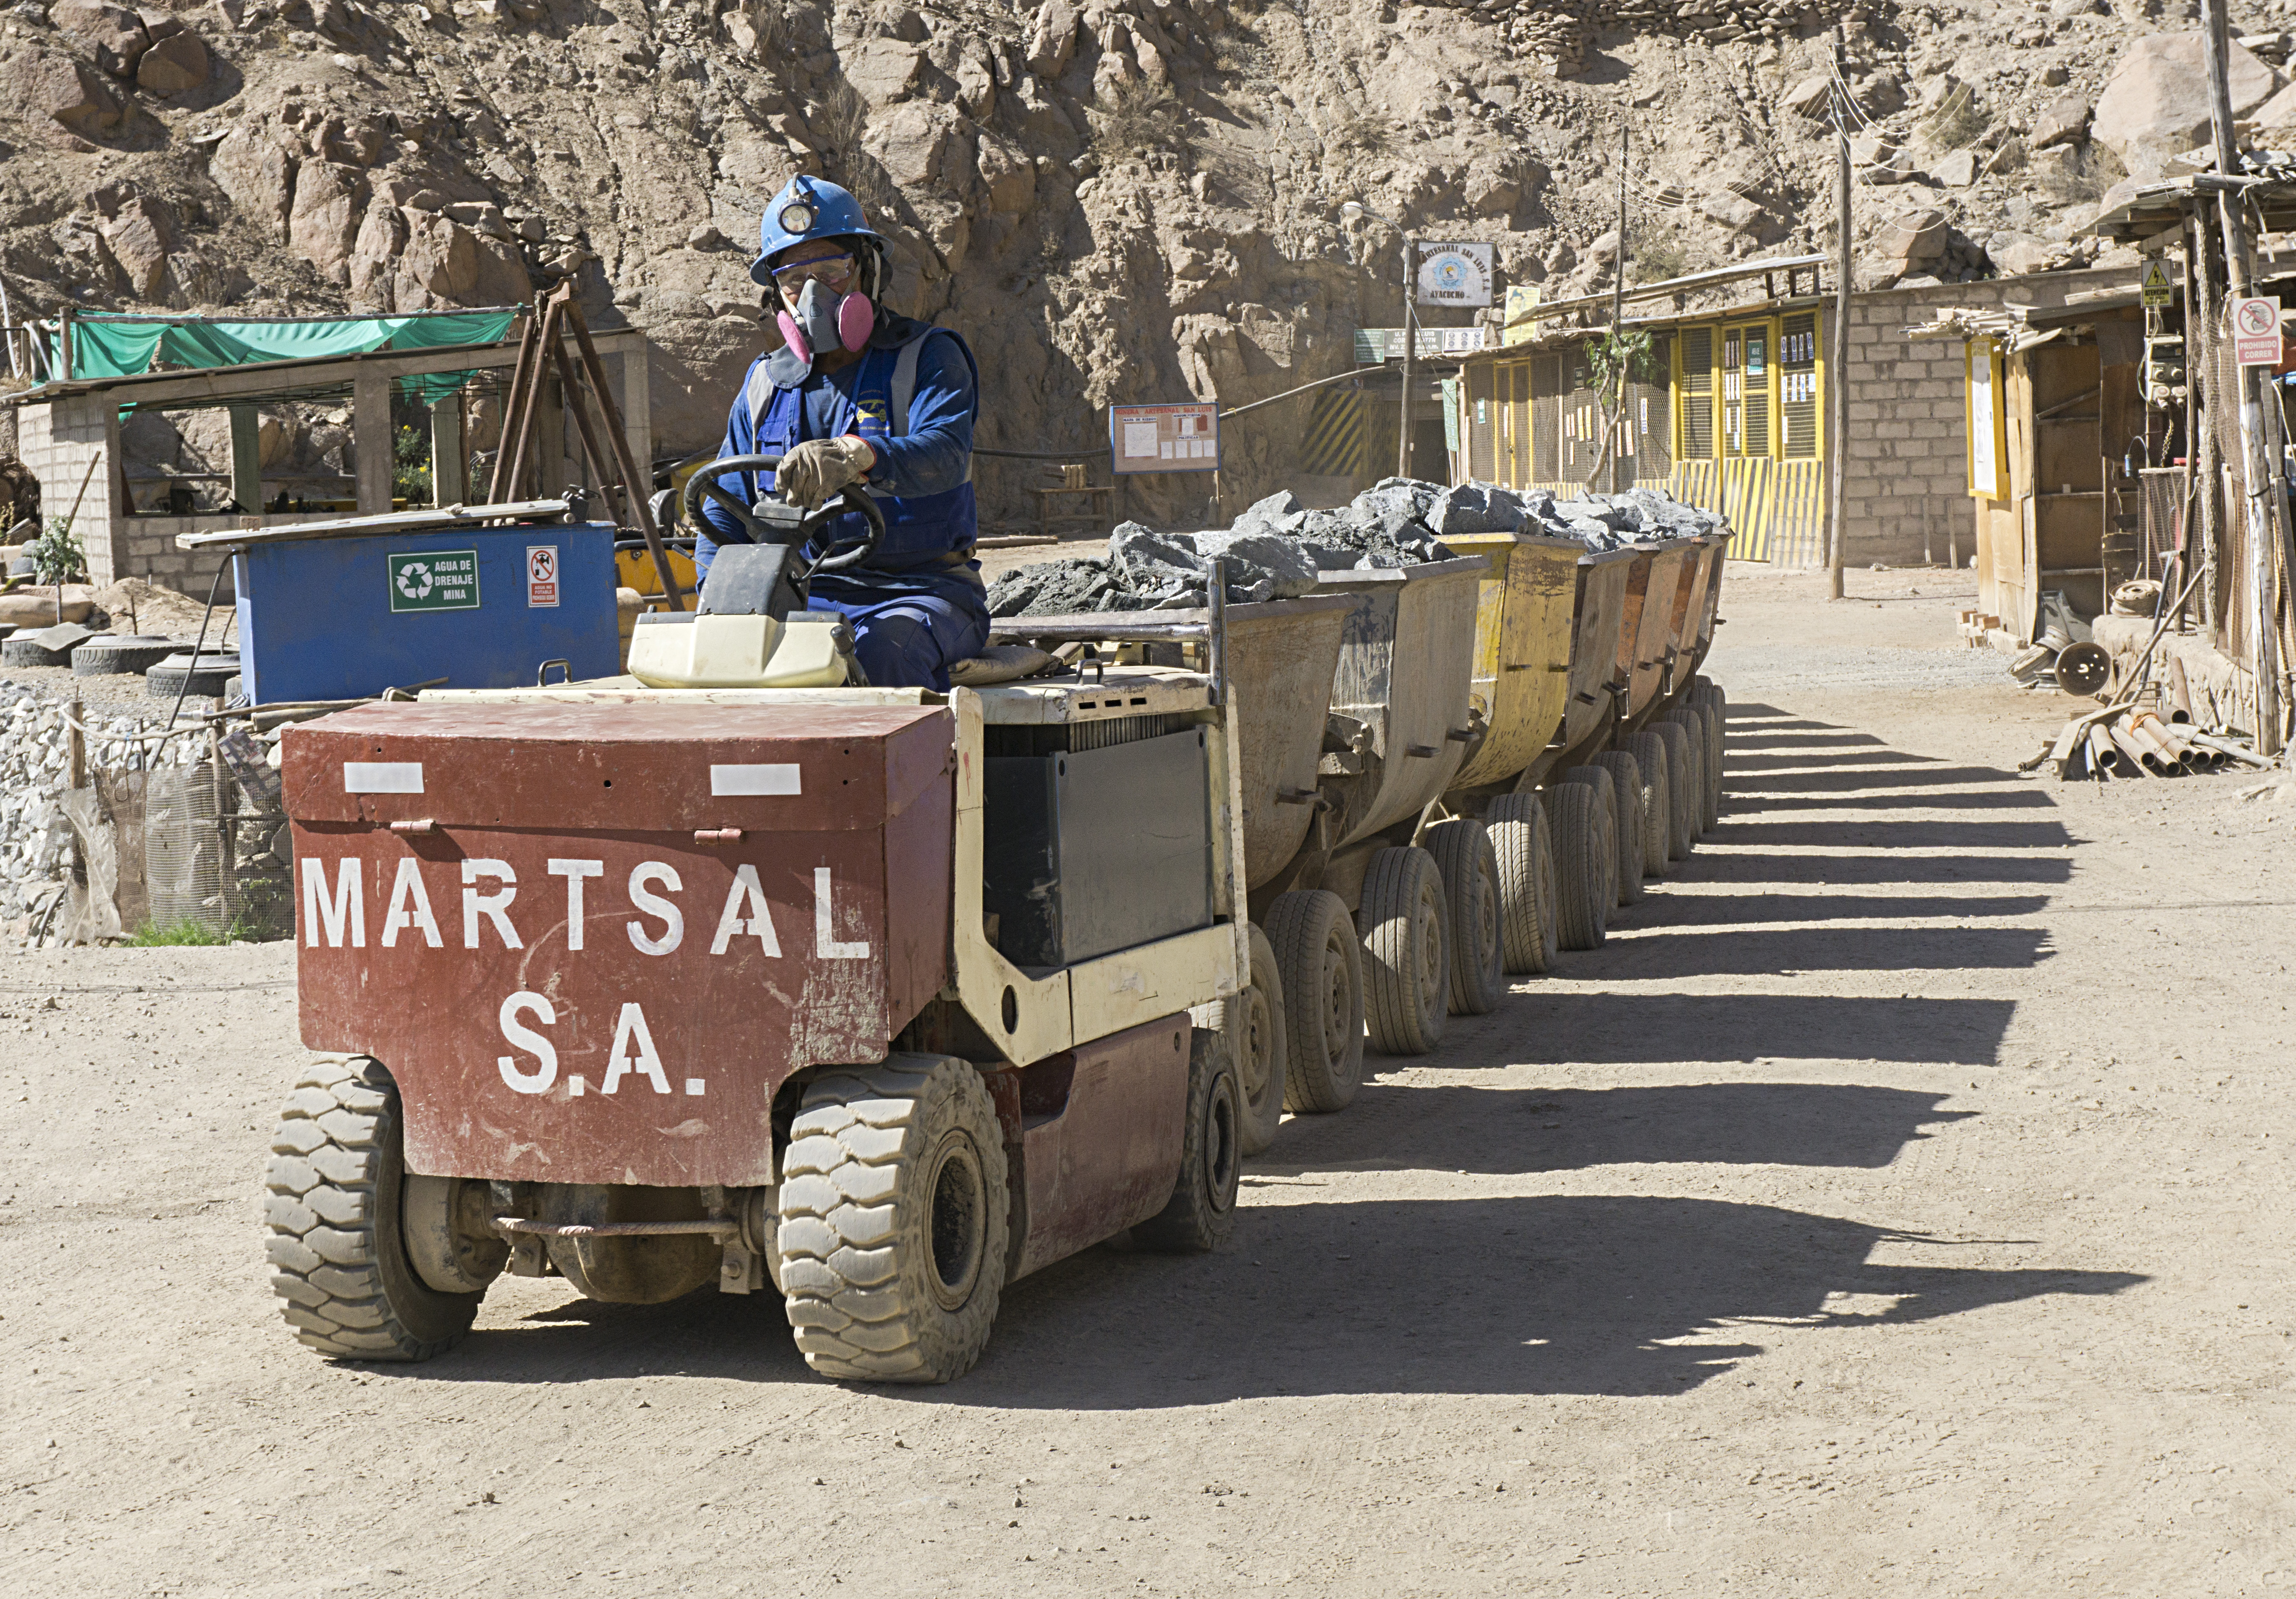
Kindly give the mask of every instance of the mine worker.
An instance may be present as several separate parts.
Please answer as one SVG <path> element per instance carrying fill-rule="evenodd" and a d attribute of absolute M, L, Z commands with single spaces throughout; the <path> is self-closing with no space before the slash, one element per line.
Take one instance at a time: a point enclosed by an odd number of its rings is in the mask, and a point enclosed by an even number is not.
<path fill-rule="evenodd" d="M 725 473 L 718 481 L 747 505 L 776 486 L 783 498 L 811 508 L 851 488 L 875 494 L 888 528 L 882 545 L 865 565 L 819 573 L 811 582 L 810 609 L 839 612 L 852 622 L 858 660 L 873 685 L 949 688 L 948 667 L 978 653 L 988 636 L 984 586 L 972 554 L 978 530 L 970 461 L 978 395 L 977 363 L 957 334 L 887 310 L 881 302 L 886 274 L 884 244 L 851 194 L 835 184 L 800 175 L 766 209 L 752 278 L 767 288 L 783 342 L 754 362 L 732 405 L 721 455 L 774 454 L 783 457 L 778 473 Z M 704 576 L 718 545 L 750 541 L 726 508 L 704 500 L 695 562 Z M 857 512 L 842 515 L 816 546 L 865 535 L 866 524 Z"/>

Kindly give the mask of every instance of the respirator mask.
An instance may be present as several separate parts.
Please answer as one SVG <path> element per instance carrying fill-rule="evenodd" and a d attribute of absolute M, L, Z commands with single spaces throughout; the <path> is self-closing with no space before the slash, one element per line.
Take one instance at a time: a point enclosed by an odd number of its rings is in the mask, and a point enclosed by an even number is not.
<path fill-rule="evenodd" d="M 810 365 L 816 352 L 837 348 L 857 352 L 865 347 L 874 327 L 875 308 L 864 288 L 867 277 L 861 260 L 857 258 L 854 268 L 855 282 L 849 291 L 841 294 L 819 277 L 809 278 L 805 283 L 793 313 L 785 303 L 777 315 L 778 324 L 787 344 L 799 357 Z"/>

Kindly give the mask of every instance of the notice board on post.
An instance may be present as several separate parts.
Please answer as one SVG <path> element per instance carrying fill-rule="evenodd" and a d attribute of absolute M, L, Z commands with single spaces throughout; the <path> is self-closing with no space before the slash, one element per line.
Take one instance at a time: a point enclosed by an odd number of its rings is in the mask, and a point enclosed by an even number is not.
<path fill-rule="evenodd" d="M 1110 406 L 1113 472 L 1118 474 L 1131 474 L 1219 470 L 1218 403 L 1214 402 Z"/>

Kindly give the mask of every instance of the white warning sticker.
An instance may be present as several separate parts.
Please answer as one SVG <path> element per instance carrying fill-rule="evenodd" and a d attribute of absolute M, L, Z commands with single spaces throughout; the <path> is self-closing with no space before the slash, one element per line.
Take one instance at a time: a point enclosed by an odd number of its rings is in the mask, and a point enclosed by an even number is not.
<path fill-rule="evenodd" d="M 801 792 L 800 767 L 794 764 L 713 764 L 710 768 L 711 793 L 717 797 L 797 795 Z"/>
<path fill-rule="evenodd" d="M 424 792 L 422 769 L 420 762 L 347 762 L 343 763 L 344 787 L 347 793 L 390 793 L 419 794 Z"/>
<path fill-rule="evenodd" d="M 560 602 L 559 551 L 557 546 L 528 546 L 526 553 L 528 604 L 529 608 L 558 608 Z"/>

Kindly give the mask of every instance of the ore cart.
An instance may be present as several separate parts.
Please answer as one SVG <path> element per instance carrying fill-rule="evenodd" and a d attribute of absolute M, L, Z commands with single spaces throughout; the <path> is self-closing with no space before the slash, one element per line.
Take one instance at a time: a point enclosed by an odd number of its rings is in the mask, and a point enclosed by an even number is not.
<path fill-rule="evenodd" d="M 1488 564 L 1480 554 L 1397 569 L 1324 572 L 1314 596 L 1226 608 L 1228 679 L 1233 685 L 1252 935 L 1249 1026 L 1233 1029 L 1242 1047 L 1248 1153 L 1272 1141 L 1281 1111 L 1335 1111 L 1350 1103 L 1360 1083 L 1365 1038 L 1389 1054 L 1424 1053 L 1436 1046 L 1447 1013 L 1488 1012 L 1505 988 L 1498 942 L 1497 865 L 1480 821 L 1441 816 L 1439 800 L 1485 734 L 1472 713 L 1477 584 Z M 1010 618 L 996 625 L 998 636 L 1040 644 L 1104 643 L 1123 634 L 1195 626 L 1199 612 Z"/>

